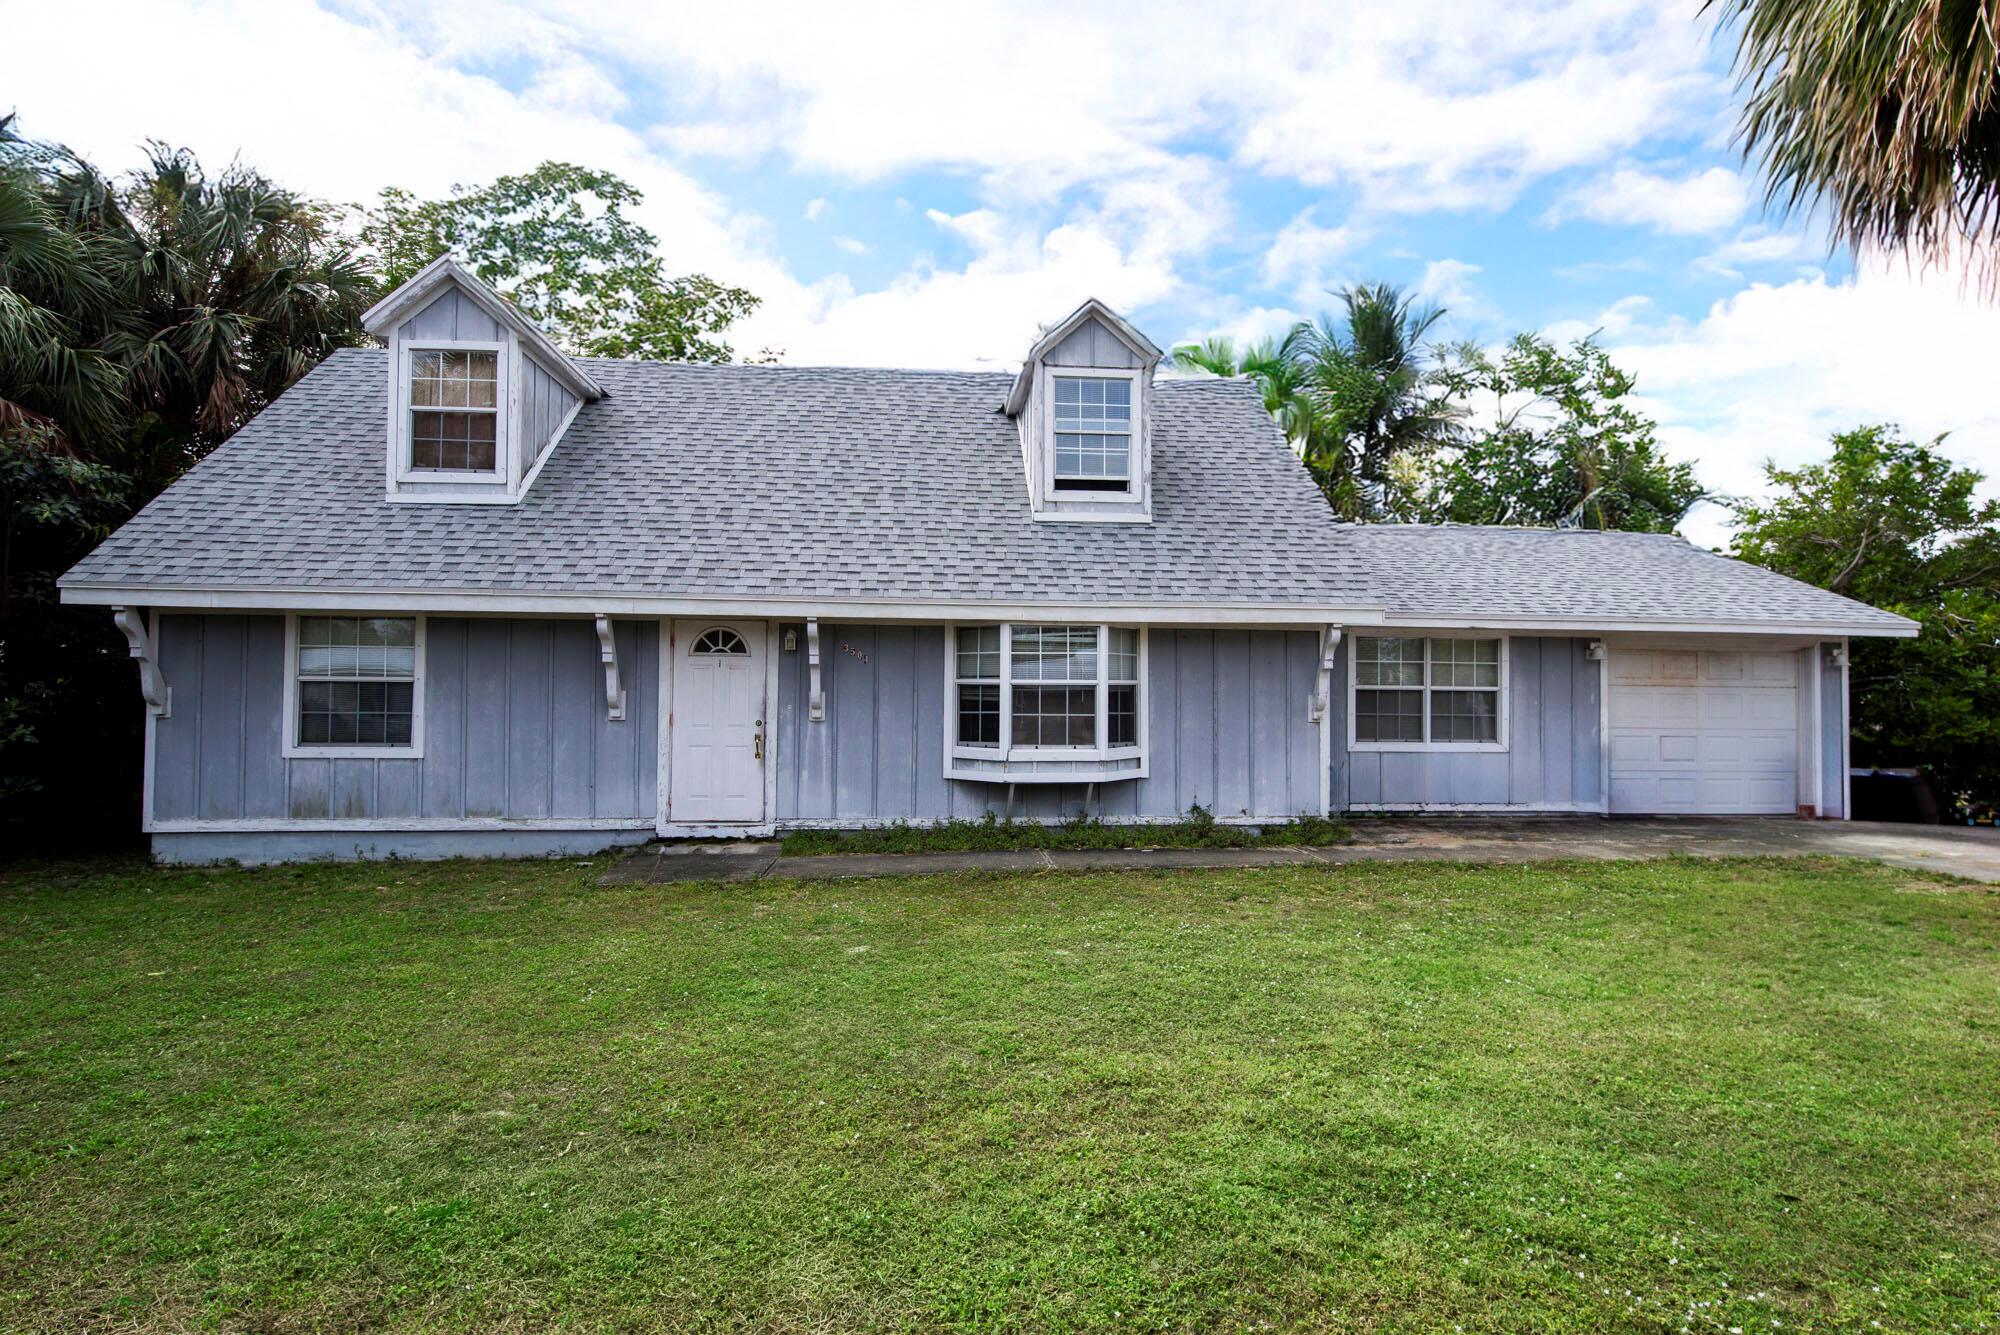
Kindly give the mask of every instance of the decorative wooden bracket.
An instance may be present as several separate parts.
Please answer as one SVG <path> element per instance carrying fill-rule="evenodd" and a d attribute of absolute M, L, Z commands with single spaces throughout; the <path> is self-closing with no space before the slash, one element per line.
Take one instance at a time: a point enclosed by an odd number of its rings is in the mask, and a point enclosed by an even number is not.
<path fill-rule="evenodd" d="M 1319 722 L 1326 718 L 1330 703 L 1331 678 L 1337 663 L 1337 653 L 1343 634 L 1341 627 L 1329 625 L 1323 628 L 1314 694 L 1310 702 L 1309 716 L 1311 721 Z"/>
<path fill-rule="evenodd" d="M 816 618 L 809 618 L 806 622 L 807 650 L 807 661 L 809 678 L 808 716 L 810 721 L 825 721 L 825 696 L 822 679 L 822 662 L 819 624 Z"/>
<path fill-rule="evenodd" d="M 626 693 L 622 686 L 614 628 L 608 615 L 598 614 L 595 618 L 595 629 L 600 648 L 600 658 L 604 669 L 607 718 L 611 721 L 623 721 L 626 717 Z"/>
<path fill-rule="evenodd" d="M 155 650 L 143 618 L 135 609 L 116 605 L 113 609 L 114 622 L 127 639 L 131 657 L 138 661 L 142 694 L 153 717 L 166 717 L 170 715 L 171 693 L 158 668 Z"/>

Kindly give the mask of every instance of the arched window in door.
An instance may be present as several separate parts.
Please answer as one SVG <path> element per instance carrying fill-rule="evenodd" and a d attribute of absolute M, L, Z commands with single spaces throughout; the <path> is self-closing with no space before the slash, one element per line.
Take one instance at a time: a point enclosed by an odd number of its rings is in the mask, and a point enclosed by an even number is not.
<path fill-rule="evenodd" d="M 691 656 L 749 656 L 750 651 L 741 636 L 727 627 L 716 627 L 705 631 L 695 638 L 689 650 Z"/>

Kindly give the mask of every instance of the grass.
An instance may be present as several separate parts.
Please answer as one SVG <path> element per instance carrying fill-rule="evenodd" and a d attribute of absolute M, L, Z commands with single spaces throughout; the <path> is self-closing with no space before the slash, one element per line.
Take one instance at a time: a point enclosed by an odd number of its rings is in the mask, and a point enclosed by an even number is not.
<path fill-rule="evenodd" d="M 782 852 L 789 856 L 1043 849 L 1234 848 L 1281 845 L 1327 846 L 1347 843 L 1352 836 L 1345 823 L 1314 814 L 1254 827 L 1219 824 L 1209 812 L 1196 805 L 1182 821 L 1168 824 L 1130 825 L 1107 824 L 1091 817 L 1050 824 L 997 819 L 991 812 L 979 821 L 956 819 L 928 827 L 899 822 L 884 827 L 844 831 L 795 829 L 783 837 Z"/>
<path fill-rule="evenodd" d="M 551 862 L 164 872 L 129 864 L 0 870 L 0 1329 L 1018 1328 L 1761 1332 L 1992 1329 L 2000 1312 L 2000 896 L 1859 862 L 1772 862 L 1498 866 L 1399 864 L 1266 870 L 597 887 L 598 865 Z"/>

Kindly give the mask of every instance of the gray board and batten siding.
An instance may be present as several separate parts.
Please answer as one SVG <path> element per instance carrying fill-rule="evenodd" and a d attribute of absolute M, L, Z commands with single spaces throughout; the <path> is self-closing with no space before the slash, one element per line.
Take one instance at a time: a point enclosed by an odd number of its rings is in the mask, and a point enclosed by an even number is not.
<path fill-rule="evenodd" d="M 285 758 L 285 624 L 282 616 L 164 615 L 157 621 L 161 670 L 177 689 L 171 714 L 155 721 L 152 823 L 156 833 L 342 827 L 447 831 L 650 830 L 657 815 L 659 634 L 649 619 L 615 621 L 628 719 L 607 721 L 597 643 L 587 620 L 426 618 L 421 758 Z M 1313 631 L 1153 628 L 1148 637 L 1146 777 L 1109 783 L 983 783 L 944 778 L 948 688 L 944 626 L 822 624 L 825 721 L 808 721 L 805 653 L 779 651 L 774 757 L 777 825 L 861 825 L 1002 815 L 1043 820 L 1086 812 L 1109 820 L 1170 821 L 1198 805 L 1227 820 L 1281 820 L 1320 810 L 1320 735 L 1308 712 L 1319 658 Z M 1510 641 L 1509 749 L 1496 752 L 1346 752 L 1346 654 L 1341 655 L 1331 693 L 1333 807 L 1489 805 L 1522 809 L 1595 809 L 1602 796 L 1598 670 L 1581 639 L 1518 637 Z"/>
<path fill-rule="evenodd" d="M 1508 639 L 1508 744 L 1504 750 L 1454 751 L 1424 750 L 1347 750 L 1349 653 L 1341 653 L 1331 694 L 1334 726 L 1332 804 L 1335 808 L 1409 810 L 1467 807 L 1532 811 L 1601 811 L 1604 799 L 1601 715 L 1602 665 L 1588 657 L 1589 639 L 1517 636 Z"/>
<path fill-rule="evenodd" d="M 1111 821 L 1166 821 L 1198 804 L 1223 819 L 1285 819 L 1320 810 L 1320 737 L 1307 712 L 1318 661 L 1318 635 L 1311 631 L 1152 628 L 1148 636 L 1146 777 L 1106 783 L 948 781 L 944 776 L 945 729 L 948 725 L 944 627 L 821 623 L 825 722 L 807 721 L 808 676 L 801 653 L 782 653 L 779 665 L 777 823 L 849 826 L 1005 816 L 1047 820 L 1087 813 Z"/>
<path fill-rule="evenodd" d="M 656 820 L 658 639 L 655 622 L 614 622 L 628 706 L 624 722 L 607 720 L 598 644 L 590 621 L 428 617 L 425 624 L 421 756 L 412 758 L 289 758 L 285 756 L 286 621 L 282 616 L 164 615 L 157 619 L 158 658 L 166 681 L 177 685 L 168 716 L 153 721 L 152 827 L 157 831 L 314 825 L 327 827 L 652 829 Z"/>

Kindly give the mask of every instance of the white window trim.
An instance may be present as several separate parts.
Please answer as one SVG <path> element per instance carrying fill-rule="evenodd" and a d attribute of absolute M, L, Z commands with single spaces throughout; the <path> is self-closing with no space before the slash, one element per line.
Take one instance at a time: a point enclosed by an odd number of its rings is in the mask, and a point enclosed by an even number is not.
<path fill-rule="evenodd" d="M 395 415 L 394 440 L 395 480 L 400 483 L 456 484 L 474 486 L 506 486 L 513 474 L 512 457 L 514 438 L 511 344 L 504 340 L 459 340 L 432 338 L 398 338 L 394 402 L 391 408 Z M 414 355 L 420 351 L 491 351 L 496 354 L 495 465 L 491 470 L 417 469 L 412 464 L 410 372 Z"/>
<path fill-rule="evenodd" d="M 302 615 L 386 615 L 365 613 L 290 613 L 286 614 L 282 755 L 288 759 L 422 759 L 424 752 L 424 725 L 426 685 L 426 616 L 421 613 L 385 614 L 413 618 L 415 623 L 411 742 L 407 746 L 306 744 L 299 743 L 298 686 L 299 621 Z"/>
<path fill-rule="evenodd" d="M 1510 748 L 1509 723 L 1511 693 L 1510 668 L 1510 636 L 1451 631 L 1437 634 L 1371 629 L 1351 631 L 1347 637 L 1347 744 L 1349 752 L 1507 752 Z M 1496 705 L 1496 740 L 1491 742 L 1361 741 L 1357 738 L 1356 696 L 1358 689 L 1358 643 L 1365 638 L 1396 638 L 1419 639 L 1425 642 L 1423 697 L 1425 737 L 1429 737 L 1432 687 L 1430 641 L 1450 639 L 1497 639 L 1499 643 L 1499 682 Z M 1370 688 L 1366 689 L 1414 689 L 1410 688 Z"/>
<path fill-rule="evenodd" d="M 1141 370 L 1060 366 L 1045 364 L 1040 368 L 1043 379 L 1041 398 L 1042 449 L 1041 454 L 1041 488 L 1044 502 L 1092 505 L 1141 505 L 1145 499 L 1144 399 Z M 1126 380 L 1131 386 L 1131 435 L 1126 486 L 1123 490 L 1095 490 L 1057 489 L 1054 379 L 1060 377 Z"/>
<path fill-rule="evenodd" d="M 1007 764 L 1049 761 L 1141 761 L 1140 770 L 1117 770 L 1107 777 L 1142 777 L 1148 741 L 1149 686 L 1149 633 L 1147 627 L 1116 622 L 1096 623 L 1035 620 L 1018 623 L 1038 625 L 1093 626 L 1098 632 L 1098 662 L 1095 686 L 1098 746 L 1092 747 L 1017 746 L 1012 743 L 1012 696 L 1013 690 L 1011 640 L 1012 622 L 951 624 L 946 626 L 946 672 L 945 745 L 948 777 L 1004 780 L 1007 776 L 997 772 L 967 771 L 953 766 L 952 761 L 969 760 Z M 1000 688 L 1000 744 L 992 747 L 967 746 L 957 743 L 958 708 L 957 639 L 959 629 L 982 629 L 998 625 L 1001 666 L 997 683 Z M 1135 630 L 1138 642 L 1136 742 L 1126 745 L 1110 746 L 1108 709 L 1110 632 L 1115 629 Z M 1089 775 L 1078 775 L 1076 781 L 1089 781 Z M 1020 685 L 1048 684 L 1038 681 Z"/>

